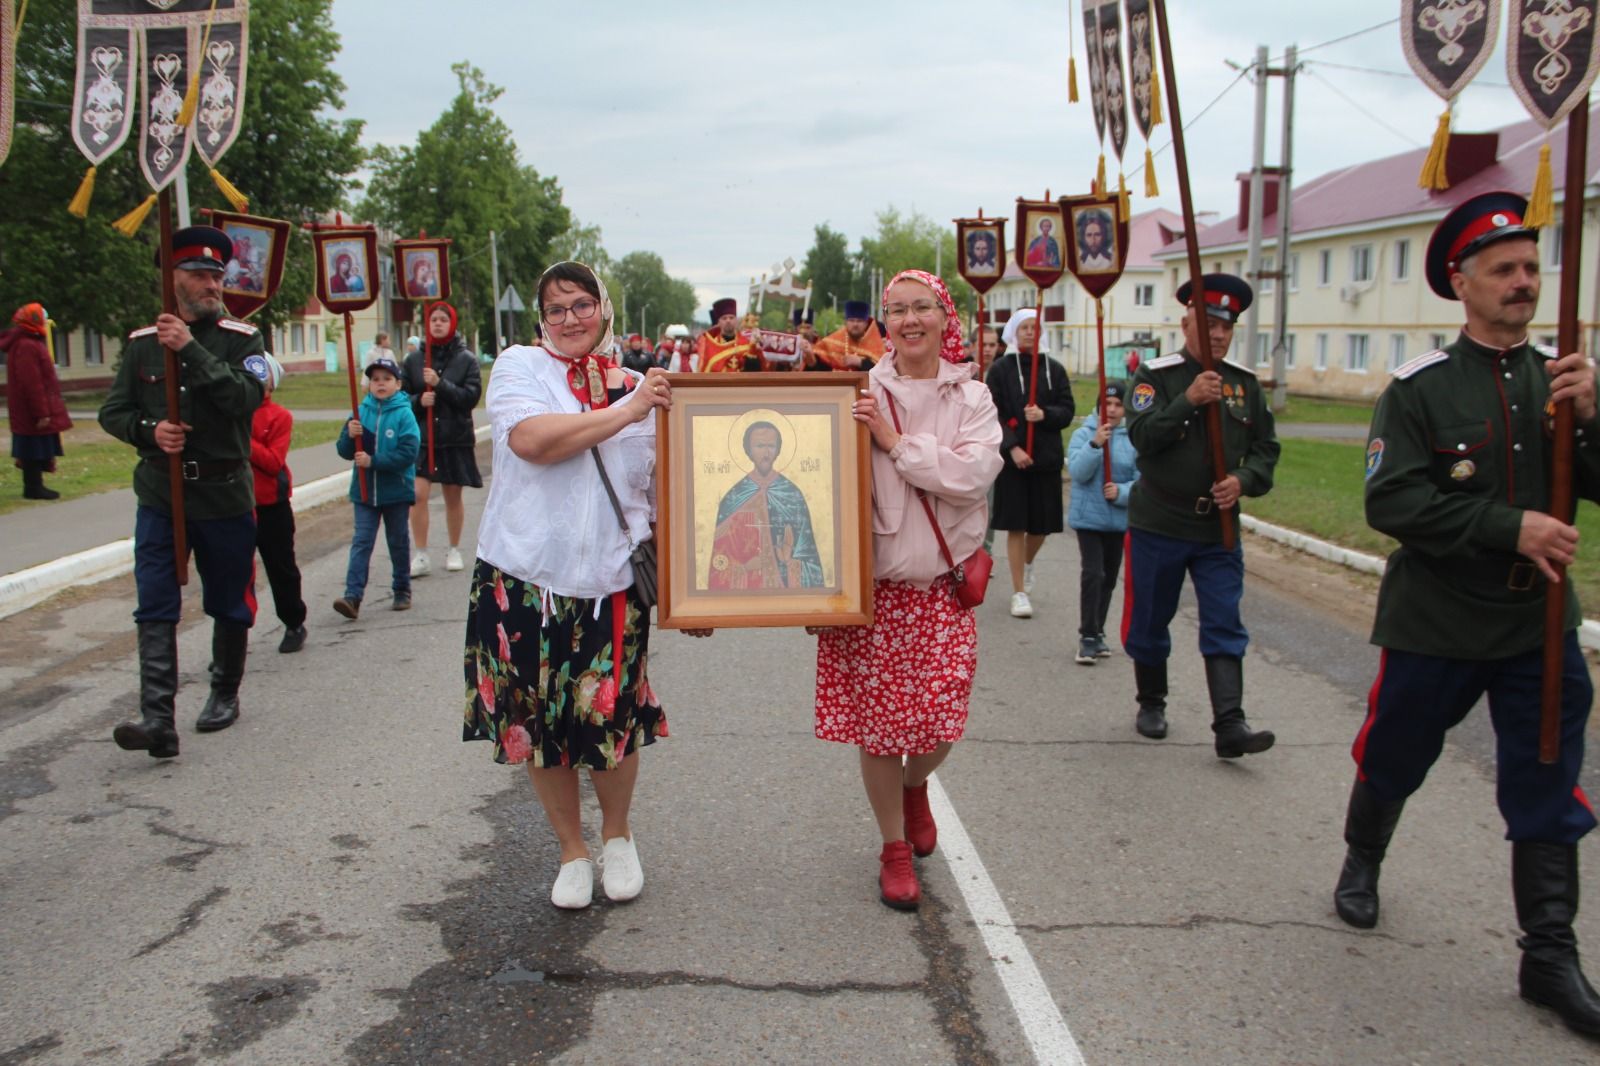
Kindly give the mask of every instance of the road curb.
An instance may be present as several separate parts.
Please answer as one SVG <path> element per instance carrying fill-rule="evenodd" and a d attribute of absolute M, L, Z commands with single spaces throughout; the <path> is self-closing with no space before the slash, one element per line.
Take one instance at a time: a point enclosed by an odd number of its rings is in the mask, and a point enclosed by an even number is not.
<path fill-rule="evenodd" d="M 133 567 L 133 538 L 125 538 L 0 577 L 0 619 L 13 615 L 70 588 L 100 583 L 130 572 Z M 347 472 L 340 472 L 294 487 L 291 498 L 292 508 L 297 513 L 317 507 L 345 496 L 349 489 L 350 477 Z M 481 426 L 475 432 L 480 442 L 488 437 L 491 426 Z"/>

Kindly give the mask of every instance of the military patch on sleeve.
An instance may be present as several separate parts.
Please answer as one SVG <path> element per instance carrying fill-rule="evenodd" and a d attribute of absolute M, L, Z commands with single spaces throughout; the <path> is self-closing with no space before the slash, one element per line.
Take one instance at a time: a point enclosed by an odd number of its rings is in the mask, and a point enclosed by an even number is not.
<path fill-rule="evenodd" d="M 1134 388 L 1131 399 L 1131 405 L 1135 411 L 1143 412 L 1152 406 L 1155 395 L 1154 385 L 1144 381 Z"/>
<path fill-rule="evenodd" d="M 131 332 L 128 336 L 130 340 L 144 336 L 152 335 L 157 332 L 157 326 L 151 325 Z"/>
<path fill-rule="evenodd" d="M 1449 353 L 1440 348 L 1411 359 L 1392 372 L 1392 376 L 1397 379 L 1407 379 L 1422 370 L 1440 363 L 1449 358 Z"/>
<path fill-rule="evenodd" d="M 1367 448 L 1365 462 L 1365 478 L 1370 479 L 1378 470 L 1381 464 L 1385 449 L 1385 443 L 1381 437 L 1372 439 Z"/>
<path fill-rule="evenodd" d="M 260 331 L 252 324 L 231 319 L 224 318 L 219 320 L 218 325 L 222 328 L 246 335 L 254 335 Z"/>
<path fill-rule="evenodd" d="M 1183 361 L 1184 357 L 1182 353 L 1178 352 L 1167 355 L 1145 363 L 1144 366 L 1149 369 L 1163 369 L 1174 366 L 1180 365 Z"/>

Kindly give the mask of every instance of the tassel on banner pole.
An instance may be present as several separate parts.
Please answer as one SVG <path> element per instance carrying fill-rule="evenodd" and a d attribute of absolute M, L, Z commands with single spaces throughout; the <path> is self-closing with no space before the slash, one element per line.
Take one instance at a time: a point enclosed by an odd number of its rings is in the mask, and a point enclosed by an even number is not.
<path fill-rule="evenodd" d="M 1100 197 L 1104 197 L 1107 191 L 1106 164 L 1105 156 L 1102 152 L 1099 157 L 1094 191 L 1096 196 Z"/>
<path fill-rule="evenodd" d="M 1536 229 L 1550 225 L 1554 221 L 1553 200 L 1553 180 L 1551 164 L 1551 150 L 1548 140 L 1540 149 L 1534 184 L 1523 222 L 1526 227 Z"/>
<path fill-rule="evenodd" d="M 94 189 L 97 172 L 97 166 L 91 165 L 87 170 L 77 191 L 67 207 L 68 213 L 80 219 L 87 217 Z"/>
<path fill-rule="evenodd" d="M 1068 83 L 1068 93 L 1069 103 L 1079 103 L 1079 92 L 1075 56 L 1069 56 Z"/>
<path fill-rule="evenodd" d="M 1144 167 L 1145 183 L 1145 194 L 1147 198 L 1154 198 L 1160 195 L 1152 152 L 1147 144 L 1145 155 Z"/>
<path fill-rule="evenodd" d="M 1152 64 L 1150 79 L 1150 126 L 1152 130 L 1164 122 L 1164 115 L 1161 94 L 1161 87 L 1158 65 Z"/>
<path fill-rule="evenodd" d="M 193 122 L 197 108 L 200 83 L 200 71 L 197 67 L 191 75 L 176 123 L 179 127 L 186 127 Z M 209 44 L 218 0 L 212 0 L 200 47 L 199 54 L 203 63 Z"/>
<path fill-rule="evenodd" d="M 157 194 L 152 193 L 137 207 L 126 215 L 112 223 L 113 228 L 124 236 L 130 238 L 135 236 L 156 204 L 158 198 Z"/>
<path fill-rule="evenodd" d="M 209 169 L 209 174 L 218 189 L 236 211 L 247 212 L 249 205 L 249 199 L 223 175 L 214 167 Z"/>
<path fill-rule="evenodd" d="M 1126 224 L 1131 218 L 1131 195 L 1126 185 L 1125 175 L 1119 173 L 1118 208 L 1120 221 Z"/>
<path fill-rule="evenodd" d="M 1419 188 L 1436 191 L 1441 191 L 1449 188 L 1446 164 L 1448 148 L 1450 141 L 1452 110 L 1448 108 L 1440 115 L 1433 140 L 1419 176 L 1418 183 Z"/>

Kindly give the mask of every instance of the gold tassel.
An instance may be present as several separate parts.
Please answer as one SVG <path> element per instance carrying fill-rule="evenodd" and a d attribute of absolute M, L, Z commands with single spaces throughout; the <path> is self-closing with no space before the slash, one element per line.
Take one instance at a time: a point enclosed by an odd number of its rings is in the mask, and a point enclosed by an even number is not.
<path fill-rule="evenodd" d="M 1152 153 L 1147 144 L 1144 163 L 1145 185 L 1145 194 L 1147 198 L 1154 198 L 1160 195 Z"/>
<path fill-rule="evenodd" d="M 249 199 L 223 175 L 216 168 L 210 168 L 209 174 L 218 189 L 236 211 L 243 212 L 247 211 L 249 206 Z"/>
<path fill-rule="evenodd" d="M 1527 228 L 1540 228 L 1554 223 L 1553 200 L 1553 183 L 1551 165 L 1551 149 L 1548 142 L 1540 148 L 1539 160 L 1533 188 L 1523 222 Z"/>
<path fill-rule="evenodd" d="M 182 106 L 176 120 L 177 125 L 181 128 L 186 127 L 194 120 L 199 94 L 199 73 L 197 70 L 191 77 L 183 99 Z"/>
<path fill-rule="evenodd" d="M 141 204 L 128 214 L 112 223 L 114 229 L 126 237 L 130 238 L 134 237 L 145 221 L 148 215 L 157 202 L 158 196 L 152 192 Z"/>
<path fill-rule="evenodd" d="M 1119 173 L 1118 207 L 1120 220 L 1125 223 L 1131 219 L 1131 196 L 1126 186 L 1125 175 Z"/>
<path fill-rule="evenodd" d="M 1164 114 L 1162 105 L 1161 88 L 1158 69 L 1152 65 L 1150 84 L 1150 124 L 1152 129 L 1164 123 Z"/>
<path fill-rule="evenodd" d="M 1106 179 L 1106 161 L 1103 152 L 1099 157 L 1096 181 L 1094 188 L 1094 192 L 1097 197 L 1105 197 L 1107 188 Z"/>
<path fill-rule="evenodd" d="M 1451 112 L 1448 107 L 1439 118 L 1434 137 L 1429 153 L 1424 162 L 1417 185 L 1423 189 L 1441 191 L 1449 188 L 1446 164 L 1450 136 Z"/>
<path fill-rule="evenodd" d="M 86 219 L 88 212 L 96 180 L 97 167 L 91 165 L 87 170 L 77 191 L 67 207 L 68 213 L 80 219 Z"/>
<path fill-rule="evenodd" d="M 1069 56 L 1068 84 L 1069 96 L 1069 103 L 1075 103 L 1079 102 L 1079 94 L 1076 63 L 1075 56 Z"/>

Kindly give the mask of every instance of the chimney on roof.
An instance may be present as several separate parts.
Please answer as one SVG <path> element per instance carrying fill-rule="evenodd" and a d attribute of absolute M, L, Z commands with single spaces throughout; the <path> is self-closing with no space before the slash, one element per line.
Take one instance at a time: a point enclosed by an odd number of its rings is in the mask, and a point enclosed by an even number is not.
<path fill-rule="evenodd" d="M 1280 167 L 1263 167 L 1263 219 L 1272 217 L 1277 211 L 1282 172 Z M 1239 207 L 1237 215 L 1238 229 L 1242 232 L 1248 230 L 1251 174 L 1246 172 L 1237 174 L 1239 185 Z"/>
<path fill-rule="evenodd" d="M 1465 181 L 1497 163 L 1499 132 L 1482 133 L 1452 133 L 1446 155 L 1446 178 L 1452 187 Z"/>

